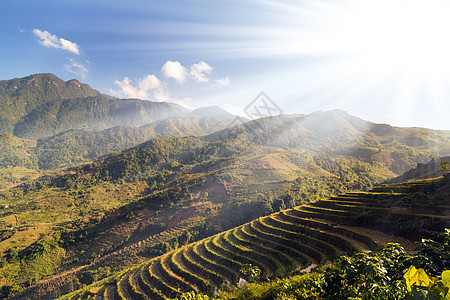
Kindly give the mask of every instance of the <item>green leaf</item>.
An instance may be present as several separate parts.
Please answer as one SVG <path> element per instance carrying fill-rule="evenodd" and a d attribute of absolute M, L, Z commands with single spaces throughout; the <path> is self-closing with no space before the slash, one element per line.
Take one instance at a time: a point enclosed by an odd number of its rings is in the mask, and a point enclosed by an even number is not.
<path fill-rule="evenodd" d="M 423 268 L 417 269 L 412 265 L 404 275 L 404 279 L 405 278 L 408 291 L 411 291 L 411 286 L 429 287 L 432 282 L 432 280 L 426 273 Z"/>
<path fill-rule="evenodd" d="M 450 287 L 450 270 L 446 270 L 442 272 L 442 281 L 446 287 Z"/>

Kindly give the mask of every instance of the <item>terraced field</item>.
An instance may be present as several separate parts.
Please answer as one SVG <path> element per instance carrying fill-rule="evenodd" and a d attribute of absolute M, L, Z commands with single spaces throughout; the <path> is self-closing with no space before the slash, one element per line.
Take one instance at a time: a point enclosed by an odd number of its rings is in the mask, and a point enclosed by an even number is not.
<path fill-rule="evenodd" d="M 410 204 L 404 202 L 405 196 L 410 195 L 414 200 L 414 193 L 421 190 L 428 182 L 417 182 L 413 184 L 382 186 L 370 192 L 350 193 L 327 199 L 275 213 L 170 252 L 88 288 L 63 297 L 65 299 L 171 299 L 185 292 L 192 291 L 203 293 L 211 293 L 224 282 L 236 283 L 239 278 L 239 270 L 243 264 L 250 264 L 260 267 L 262 279 L 285 275 L 296 270 L 307 270 L 314 266 L 324 264 L 342 255 L 350 255 L 359 251 L 369 252 L 379 248 L 379 244 L 370 236 L 362 233 L 356 225 L 371 227 L 388 215 L 394 218 L 410 217 L 415 221 L 427 222 L 434 226 L 443 226 L 450 221 L 448 211 L 449 207 L 444 205 L 440 207 L 440 214 L 430 215 L 411 212 L 402 212 L 400 208 L 411 208 Z M 366 216 L 376 217 L 375 223 L 360 221 Z"/>

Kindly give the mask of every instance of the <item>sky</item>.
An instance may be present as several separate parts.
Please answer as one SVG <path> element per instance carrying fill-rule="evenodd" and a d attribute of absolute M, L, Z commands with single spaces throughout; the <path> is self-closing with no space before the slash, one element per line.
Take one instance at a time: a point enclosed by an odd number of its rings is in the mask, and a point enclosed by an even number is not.
<path fill-rule="evenodd" d="M 52 73 L 65 80 L 75 78 L 104 93 L 123 98 L 137 98 L 155 101 L 171 101 L 192 109 L 204 106 L 218 105 L 235 114 L 244 115 L 244 109 L 263 91 L 285 113 L 310 113 L 318 110 L 341 109 L 366 120 L 398 126 L 413 126 L 450 130 L 450 40 L 447 35 L 450 24 L 450 0 L 304 0 L 288 1 L 255 0 L 179 1 L 129 0 L 125 1 L 47 0 L 33 1 L 2 1 L 0 13 L 0 81 L 39 73 Z"/>

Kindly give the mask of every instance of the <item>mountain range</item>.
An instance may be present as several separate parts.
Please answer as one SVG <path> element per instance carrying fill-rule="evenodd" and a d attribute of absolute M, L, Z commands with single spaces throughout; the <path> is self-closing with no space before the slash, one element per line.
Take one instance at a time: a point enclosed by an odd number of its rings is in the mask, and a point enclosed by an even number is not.
<path fill-rule="evenodd" d="M 424 183 L 408 185 L 408 193 L 398 201 L 397 193 L 403 193 L 401 186 L 394 186 L 390 192 L 378 186 L 386 182 L 400 182 L 404 180 L 440 176 L 439 162 L 450 155 L 450 132 L 419 128 L 403 128 L 366 121 L 340 110 L 320 111 L 310 114 L 282 115 L 251 120 L 235 116 L 215 106 L 189 110 L 175 104 L 133 99 L 119 99 L 103 94 L 75 80 L 65 82 L 50 74 L 37 74 L 23 78 L 0 82 L 0 251 L 0 283 L 2 296 L 37 299 L 64 294 L 112 275 L 116 275 L 123 270 L 169 251 L 276 212 L 311 203 L 320 199 L 354 191 L 378 190 L 363 199 L 374 197 L 381 191 L 389 208 L 403 201 L 425 201 L 424 206 L 445 205 L 449 193 L 443 193 L 445 200 L 435 194 L 448 188 L 448 183 Z M 387 210 L 375 207 L 373 215 L 364 213 L 351 221 L 370 227 L 369 217 L 381 224 Z M 344 208 L 319 208 L 335 210 L 354 210 L 351 203 L 340 203 Z M 410 230 L 410 219 L 406 218 L 404 227 Z M 335 205 L 323 200 L 320 205 Z"/>
<path fill-rule="evenodd" d="M 192 117 L 200 118 L 207 117 L 212 117 L 228 121 L 233 116 L 217 107 L 204 108 L 192 111 L 186 109 L 176 104 L 165 102 L 156 102 L 134 99 L 118 99 L 110 96 L 104 95 L 85 84 L 81 84 L 76 80 L 63 81 L 52 74 L 37 74 L 19 79 L 0 81 L 0 132 L 13 134 L 18 137 L 29 139 L 39 139 L 51 136 L 72 129 L 102 130 L 116 126 L 132 126 L 136 127 L 165 119 L 183 117 L 187 118 Z"/>

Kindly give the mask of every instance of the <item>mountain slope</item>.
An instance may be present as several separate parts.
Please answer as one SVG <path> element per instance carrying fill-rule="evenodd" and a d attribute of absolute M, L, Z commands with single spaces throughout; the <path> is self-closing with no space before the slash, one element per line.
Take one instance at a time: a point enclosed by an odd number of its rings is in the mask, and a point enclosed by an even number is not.
<path fill-rule="evenodd" d="M 53 136 L 38 140 L 35 152 L 39 161 L 39 167 L 42 169 L 53 169 L 75 164 L 95 159 L 101 156 L 115 152 L 122 151 L 154 138 L 164 137 L 193 135 L 204 135 L 220 129 L 226 127 L 227 123 L 219 119 L 208 117 L 202 118 L 180 118 L 157 121 L 140 127 L 124 126 L 118 126 L 100 131 L 93 131 L 77 129 L 72 129 Z"/>
<path fill-rule="evenodd" d="M 114 99 L 104 96 L 95 96 L 97 97 L 82 98 L 63 100 L 56 100 L 51 102 L 47 102 L 25 116 L 22 121 L 18 122 L 14 129 L 14 134 L 17 136 L 30 139 L 38 139 L 50 136 L 71 129 L 78 129 L 101 130 L 119 125 L 130 126 L 138 126 L 164 119 L 184 116 L 187 111 L 180 106 L 171 103 L 146 101 L 134 99 Z"/>
<path fill-rule="evenodd" d="M 424 164 L 420 163 L 414 168 L 395 178 L 386 181 L 387 184 L 404 182 L 410 180 L 415 180 L 431 178 L 442 176 L 441 163 L 443 161 L 450 162 L 450 156 L 442 157 L 432 158 L 430 162 Z"/>
<path fill-rule="evenodd" d="M 43 104 L 54 100 L 80 98 L 97 96 L 101 95 L 98 91 L 94 90 L 87 85 L 83 84 L 76 80 L 72 80 L 65 82 L 52 74 L 35 74 L 23 78 L 8 80 L 0 80 L 0 132 L 7 132 L 11 133 L 15 124 L 24 116 L 37 108 Z"/>
<path fill-rule="evenodd" d="M 154 139 L 120 153 L 107 155 L 92 163 L 65 170 L 60 176 L 46 176 L 0 193 L 0 203 L 4 208 L 0 219 L 5 225 L 5 235 L 17 232 L 0 243 L 0 247 L 7 261 L 2 271 L 16 273 L 15 282 L 26 286 L 45 276 L 52 276 L 36 287 L 41 290 L 36 295 L 45 295 L 56 286 L 62 290 L 71 285 L 86 284 L 151 257 L 161 254 L 193 240 L 198 240 L 245 223 L 272 212 L 358 189 L 367 189 L 396 175 L 390 168 L 396 163 L 427 157 L 429 150 L 422 145 L 416 146 L 401 142 L 404 132 L 419 137 L 430 131 L 418 131 L 409 133 L 409 129 L 400 129 L 374 124 L 375 128 L 384 127 L 377 134 L 358 131 L 362 126 L 335 113 L 322 112 L 307 116 L 283 116 L 263 119 L 234 126 L 203 137 L 175 137 Z M 177 127 L 191 128 L 192 123 L 164 120 L 150 130 L 166 133 Z M 430 136 L 437 149 L 446 148 L 447 137 L 443 132 Z M 32 267 L 38 258 L 46 260 L 47 269 L 19 268 L 21 261 Z M 333 125 L 324 130 L 319 122 L 325 120 Z M 65 253 L 64 260 L 57 259 L 61 252 Z M 288 137 L 283 131 L 284 127 L 290 132 Z M 81 278 L 78 284 L 72 278 Z"/>
<path fill-rule="evenodd" d="M 39 169 L 38 162 L 39 160 L 35 153 L 36 141 L 26 140 L 18 138 L 10 134 L 0 134 L 0 190 L 9 187 L 16 185 L 35 177 L 39 176 Z"/>
<path fill-rule="evenodd" d="M 101 130 L 116 126 L 139 126 L 164 119 L 181 117 L 198 118 L 212 117 L 228 121 L 235 117 L 219 107 L 200 108 L 191 112 L 176 104 L 164 102 L 154 102 L 135 99 L 118 99 L 105 95 L 76 80 L 70 80 L 65 82 L 52 74 L 35 74 L 23 78 L 0 81 L 0 133 L 7 132 L 22 138 L 37 139 L 48 137 L 72 129 Z"/>
<path fill-rule="evenodd" d="M 280 147 L 286 149 L 300 149 L 327 155 L 331 157 L 353 157 L 365 163 L 373 165 L 380 164 L 387 167 L 394 173 L 399 175 L 417 164 L 415 163 L 428 161 L 430 154 L 450 155 L 450 132 L 433 130 L 422 128 L 408 128 L 394 127 L 384 124 L 378 124 L 363 120 L 338 110 L 318 112 L 307 115 L 289 115 L 260 119 L 231 127 L 219 132 L 214 133 L 205 138 L 209 141 L 225 141 L 242 150 L 253 144 Z"/>
<path fill-rule="evenodd" d="M 298 268 L 303 270 L 308 267 L 320 265 L 332 260 L 341 255 L 351 255 L 359 251 L 369 251 L 377 250 L 381 243 L 385 245 L 389 240 L 380 241 L 381 233 L 373 230 L 419 239 L 424 237 L 429 231 L 442 232 L 450 218 L 447 213 L 450 208 L 450 181 L 445 179 L 397 185 L 383 186 L 367 193 L 350 193 L 312 203 L 266 216 L 198 242 L 192 243 L 151 260 L 146 261 L 134 268 L 127 270 L 100 283 L 64 297 L 63 299 L 98 297 L 109 300 L 108 293 L 127 299 L 141 299 L 147 297 L 154 299 L 174 298 L 185 292 L 209 293 L 226 281 L 236 282 L 240 275 L 240 269 L 247 264 L 260 267 L 262 278 L 275 276 L 292 272 Z M 420 198 L 420 207 L 410 208 L 409 202 L 418 191 L 426 191 L 427 197 Z M 423 214 L 423 210 L 434 211 L 435 215 Z M 386 226 L 396 220 L 396 228 Z M 368 226 L 371 230 L 360 228 Z M 396 242 L 396 237 L 390 237 Z M 440 208 L 445 206 L 447 211 Z"/>

